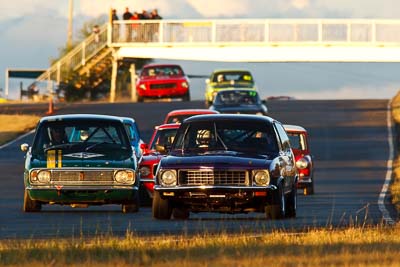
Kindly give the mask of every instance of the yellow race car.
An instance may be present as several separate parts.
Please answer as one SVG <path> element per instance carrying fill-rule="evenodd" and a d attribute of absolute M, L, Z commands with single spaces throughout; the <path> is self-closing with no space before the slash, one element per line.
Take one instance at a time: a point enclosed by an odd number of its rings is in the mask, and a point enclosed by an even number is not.
<path fill-rule="evenodd" d="M 206 81 L 205 98 L 207 107 L 211 105 L 218 91 L 229 89 L 242 89 L 257 90 L 252 74 L 247 70 L 215 70 L 211 75 Z"/>

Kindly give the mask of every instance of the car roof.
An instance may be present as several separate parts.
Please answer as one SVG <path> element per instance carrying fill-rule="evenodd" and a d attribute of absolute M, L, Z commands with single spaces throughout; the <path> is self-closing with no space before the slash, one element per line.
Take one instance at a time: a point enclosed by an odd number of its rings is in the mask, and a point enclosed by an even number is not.
<path fill-rule="evenodd" d="M 284 128 L 287 132 L 307 132 L 302 126 L 294 125 L 283 124 Z"/>
<path fill-rule="evenodd" d="M 213 110 L 207 109 L 179 109 L 171 111 L 167 114 L 168 117 L 174 115 L 191 114 L 218 114 L 219 112 Z"/>
<path fill-rule="evenodd" d="M 178 64 L 162 64 L 156 63 L 158 64 L 148 64 L 143 66 L 143 70 L 144 68 L 153 67 L 164 67 L 175 66 L 182 67 Z"/>
<path fill-rule="evenodd" d="M 179 128 L 180 124 L 181 123 L 171 123 L 169 124 L 164 124 L 156 126 L 155 125 L 155 129 L 161 130 L 166 129 L 175 129 Z"/>
<path fill-rule="evenodd" d="M 217 69 L 213 71 L 212 74 L 222 72 L 246 72 L 251 73 L 251 71 L 246 69 Z"/>
<path fill-rule="evenodd" d="M 209 115 L 197 115 L 187 118 L 183 123 L 197 122 L 200 121 L 220 121 L 233 120 L 237 120 L 257 122 L 264 122 L 271 123 L 275 121 L 273 118 L 266 116 L 255 115 L 243 114 L 215 114 L 211 115 L 207 114 Z"/>
<path fill-rule="evenodd" d="M 56 115 L 43 117 L 40 119 L 40 123 L 44 122 L 57 121 L 81 120 L 89 119 L 92 120 L 103 120 L 116 121 L 123 122 L 124 118 L 116 116 L 107 115 L 93 114 L 67 114 L 65 115 Z"/>
<path fill-rule="evenodd" d="M 126 121 L 135 123 L 135 119 L 128 117 L 121 117 L 121 119 L 125 122 Z"/>

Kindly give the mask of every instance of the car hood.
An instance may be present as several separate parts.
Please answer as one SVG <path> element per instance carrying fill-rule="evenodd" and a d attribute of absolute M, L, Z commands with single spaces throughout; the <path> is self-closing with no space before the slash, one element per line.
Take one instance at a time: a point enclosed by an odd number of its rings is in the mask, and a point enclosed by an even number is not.
<path fill-rule="evenodd" d="M 143 155 L 142 158 L 141 164 L 146 163 L 153 162 L 157 162 L 161 160 L 161 158 L 165 157 L 165 155 L 163 154 L 161 154 L 157 152 L 149 154 L 147 154 Z"/>
<path fill-rule="evenodd" d="M 194 168 L 205 167 L 215 168 L 222 167 L 229 167 L 233 168 L 237 167 L 244 168 L 265 168 L 269 166 L 272 161 L 272 159 L 266 155 L 259 155 L 238 153 L 229 151 L 215 151 L 199 154 L 172 154 L 165 157 L 161 160 L 161 166 L 164 168 L 187 168 L 196 167 Z"/>
<path fill-rule="evenodd" d="M 135 168 L 135 161 L 134 157 L 132 153 L 109 153 L 81 152 L 63 153 L 59 150 L 48 151 L 47 155 L 36 155 L 31 157 L 30 168 L 43 168 L 45 167 L 50 168 L 75 167 L 82 168 L 80 167 L 94 168 L 99 167 L 122 168 Z"/>

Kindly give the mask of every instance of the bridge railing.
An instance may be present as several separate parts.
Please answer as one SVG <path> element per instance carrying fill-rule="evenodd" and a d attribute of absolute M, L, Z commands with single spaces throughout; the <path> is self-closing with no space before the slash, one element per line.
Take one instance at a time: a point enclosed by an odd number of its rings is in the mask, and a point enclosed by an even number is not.
<path fill-rule="evenodd" d="M 112 27 L 109 27 L 109 46 L 132 46 L 145 44 L 150 45 L 238 45 L 242 44 L 246 45 L 250 43 L 265 45 L 277 45 L 281 44 L 294 45 L 335 45 L 339 44 L 350 45 L 400 45 L 400 20 L 339 19 L 238 19 L 232 20 L 222 19 L 220 20 L 140 20 L 114 21 Z"/>
<path fill-rule="evenodd" d="M 49 80 L 54 81 L 58 84 L 62 81 L 66 80 L 70 76 L 72 72 L 85 65 L 88 60 L 94 56 L 107 45 L 108 40 L 107 39 L 107 23 L 101 27 L 97 37 L 94 33 L 92 34 L 63 57 L 53 64 L 51 66 L 47 71 L 37 78 L 37 82 Z"/>

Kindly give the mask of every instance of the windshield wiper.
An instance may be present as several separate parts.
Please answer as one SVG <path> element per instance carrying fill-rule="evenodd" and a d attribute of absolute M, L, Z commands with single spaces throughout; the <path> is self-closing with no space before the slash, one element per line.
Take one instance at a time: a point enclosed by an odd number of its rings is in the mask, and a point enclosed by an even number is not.
<path fill-rule="evenodd" d="M 67 148 L 67 147 L 69 148 L 73 146 L 75 144 L 68 143 L 64 143 L 66 144 L 62 144 L 54 145 L 50 146 L 44 149 L 44 152 L 47 152 L 49 150 L 63 148 Z"/>
<path fill-rule="evenodd" d="M 99 145 L 108 144 L 113 144 L 113 143 L 102 141 L 104 142 L 99 142 L 89 146 L 85 148 L 85 151 L 88 151 L 95 147 Z"/>

